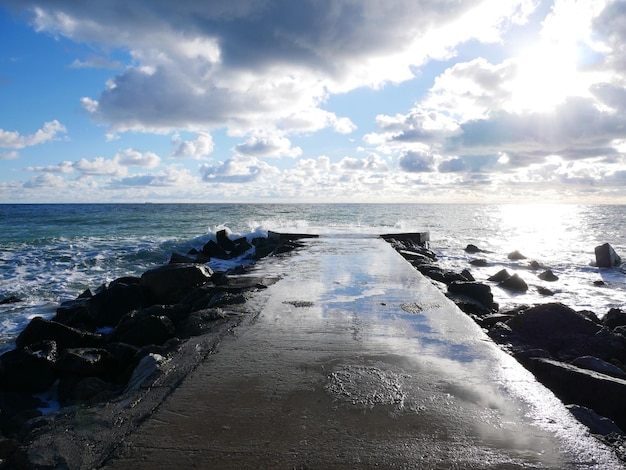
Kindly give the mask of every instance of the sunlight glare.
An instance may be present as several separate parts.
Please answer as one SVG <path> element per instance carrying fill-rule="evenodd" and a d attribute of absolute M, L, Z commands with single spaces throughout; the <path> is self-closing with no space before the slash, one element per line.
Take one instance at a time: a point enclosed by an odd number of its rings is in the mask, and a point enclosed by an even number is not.
<path fill-rule="evenodd" d="M 552 45 L 540 44 L 523 52 L 518 58 L 514 59 L 517 73 L 514 79 L 510 83 L 511 98 L 508 104 L 508 109 L 514 112 L 531 111 L 549 111 L 562 102 L 569 96 L 586 91 L 581 76 L 577 68 L 577 49 L 564 44 L 560 45 Z"/>

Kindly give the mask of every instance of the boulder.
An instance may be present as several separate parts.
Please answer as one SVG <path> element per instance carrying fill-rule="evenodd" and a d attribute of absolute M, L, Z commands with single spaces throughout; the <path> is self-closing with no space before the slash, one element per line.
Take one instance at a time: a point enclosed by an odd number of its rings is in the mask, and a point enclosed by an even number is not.
<path fill-rule="evenodd" d="M 520 260 L 528 258 L 519 252 L 519 251 L 516 250 L 508 254 L 507 258 L 510 260 Z"/>
<path fill-rule="evenodd" d="M 613 421 L 605 417 L 599 415 L 589 408 L 577 405 L 567 405 L 567 407 L 574 417 L 580 422 L 588 428 L 590 433 L 596 435 L 607 436 L 611 434 L 618 435 L 623 435 L 624 433 Z"/>
<path fill-rule="evenodd" d="M 465 248 L 464 251 L 468 253 L 476 253 L 484 251 L 482 250 L 478 247 L 477 246 L 472 244 L 468 244 Z"/>
<path fill-rule="evenodd" d="M 22 301 L 22 299 L 16 296 L 8 296 L 10 297 L 6 297 L 0 300 L 0 305 L 8 304 L 17 303 Z"/>
<path fill-rule="evenodd" d="M 528 286 L 524 280 L 517 274 L 513 274 L 513 275 L 499 283 L 500 287 L 510 291 L 517 292 L 525 292 L 528 290 Z"/>
<path fill-rule="evenodd" d="M 593 356 L 582 356 L 571 361 L 571 364 L 584 369 L 591 370 L 604 374 L 623 379 L 626 379 L 626 372 L 614 365 L 610 363 Z"/>
<path fill-rule="evenodd" d="M 180 298 L 190 290 L 204 284 L 210 280 L 213 273 L 211 269 L 204 265 L 192 264 L 168 264 L 146 271 L 141 277 L 141 286 L 146 289 L 152 304 L 176 304 Z"/>
<path fill-rule="evenodd" d="M 478 258 L 480 259 L 474 259 L 469 261 L 469 265 L 470 264 L 477 267 L 484 267 L 488 265 L 488 263 L 486 259 Z"/>
<path fill-rule="evenodd" d="M 554 353 L 574 347 L 584 348 L 594 335 L 601 330 L 601 326 L 595 323 L 583 315 L 560 303 L 548 303 L 529 308 L 506 322 L 513 332 L 524 342 L 532 347 L 545 349 Z M 585 354 L 576 354 L 580 356 Z"/>
<path fill-rule="evenodd" d="M 468 297 L 476 301 L 490 311 L 494 309 L 493 294 L 492 296 L 491 288 L 487 285 L 479 282 L 463 281 L 454 281 L 448 285 L 448 292 L 457 295 Z"/>
<path fill-rule="evenodd" d="M 553 271 L 549 269 L 539 274 L 538 277 L 540 279 L 549 282 L 553 282 L 558 280 L 559 278 L 552 272 Z"/>
<path fill-rule="evenodd" d="M 498 282 L 498 283 L 503 281 L 511 277 L 511 275 L 506 269 L 502 269 L 495 274 L 489 277 L 488 279 L 489 281 Z"/>
<path fill-rule="evenodd" d="M 58 398 L 60 402 L 64 404 L 71 403 L 85 403 L 90 404 L 111 399 L 115 386 L 98 377 L 89 376 L 85 377 L 61 379 L 58 388 Z"/>
<path fill-rule="evenodd" d="M 565 404 L 576 404 L 592 409 L 598 414 L 612 420 L 622 429 L 626 429 L 626 401 L 622 399 L 626 394 L 626 380 L 616 378 L 546 358 L 533 358 L 526 361 L 526 366 L 540 381 L 554 392 Z"/>
<path fill-rule="evenodd" d="M 626 312 L 625 312 L 618 308 L 611 308 L 607 313 L 602 319 L 602 324 L 614 330 L 617 327 L 626 325 Z"/>
<path fill-rule="evenodd" d="M 61 376 L 108 376 L 113 372 L 114 362 L 112 356 L 106 349 L 98 348 L 67 348 L 59 356 L 56 362 L 56 368 Z"/>
<path fill-rule="evenodd" d="M 57 373 L 54 364 L 57 358 L 58 353 L 55 341 L 43 341 L 29 345 L 28 347 L 11 350 L 0 356 L 0 361 L 3 371 L 3 381 L 5 386 L 12 390 L 31 393 L 38 393 L 43 392 L 50 388 L 57 378 Z"/>
<path fill-rule="evenodd" d="M 81 330 L 87 331 L 92 333 L 96 331 L 97 327 L 95 320 L 90 311 L 89 305 L 90 299 L 93 295 L 89 297 L 80 297 L 74 300 L 63 302 L 57 309 L 56 314 L 52 319 L 52 321 Z"/>
<path fill-rule="evenodd" d="M 552 296 L 554 295 L 554 291 L 551 290 L 542 286 L 538 286 L 537 289 L 537 291 L 540 295 L 545 296 Z"/>
<path fill-rule="evenodd" d="M 69 348 L 88 347 L 100 347 L 104 345 L 105 341 L 104 337 L 99 334 L 95 334 L 73 328 L 54 321 L 46 320 L 41 317 L 34 317 L 16 339 L 16 347 L 23 348 L 31 344 L 47 340 L 54 341 L 59 351 Z"/>
<path fill-rule="evenodd" d="M 221 229 L 216 234 L 216 241 L 219 246 L 224 250 L 229 253 L 233 251 L 237 248 L 237 245 L 229 238 L 225 229 Z"/>
<path fill-rule="evenodd" d="M 110 339 L 140 347 L 150 344 L 154 344 L 158 345 L 163 343 L 174 336 L 175 328 L 172 322 L 168 317 L 161 315 L 142 314 L 139 312 L 131 312 L 122 319 L 112 334 Z"/>
<path fill-rule="evenodd" d="M 234 257 L 238 257 L 242 255 L 254 247 L 248 242 L 247 237 L 242 237 L 235 240 L 234 239 L 235 247 L 230 254 Z"/>
<path fill-rule="evenodd" d="M 621 259 L 609 243 L 604 244 L 595 247 L 595 251 L 596 265 L 600 267 L 608 268 L 619 265 L 621 263 Z"/>
<path fill-rule="evenodd" d="M 410 262 L 414 265 L 425 264 L 430 264 L 433 260 L 429 257 L 423 254 L 412 251 L 404 250 L 400 250 L 399 253 L 404 258 Z"/>
<path fill-rule="evenodd" d="M 123 316 L 129 312 L 140 308 L 149 302 L 148 295 L 146 287 L 134 282 L 129 284 L 121 282 L 113 282 L 108 288 L 97 294 L 89 300 L 89 306 L 90 312 L 95 322 L 98 327 L 113 326 L 117 324 Z"/>
<path fill-rule="evenodd" d="M 184 320 L 177 324 L 176 329 L 176 335 L 178 338 L 185 339 L 195 336 L 199 336 L 210 331 L 216 321 L 226 318 L 225 312 L 218 308 L 211 309 L 204 309 L 193 312 Z"/>
<path fill-rule="evenodd" d="M 203 247 L 201 253 L 205 256 L 212 258 L 225 259 L 230 259 L 231 257 L 227 251 L 225 250 L 213 240 L 209 240 Z"/>

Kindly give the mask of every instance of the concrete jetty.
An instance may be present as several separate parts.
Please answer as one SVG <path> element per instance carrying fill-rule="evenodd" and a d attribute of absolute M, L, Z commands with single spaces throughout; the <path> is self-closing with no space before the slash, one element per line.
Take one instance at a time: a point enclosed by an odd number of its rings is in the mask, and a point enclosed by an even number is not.
<path fill-rule="evenodd" d="M 210 355 L 135 429 L 101 463 L 107 469 L 236 468 L 534 468 L 564 469 L 573 468 L 622 468 L 609 449 L 592 438 L 557 399 L 514 360 L 491 343 L 481 330 L 380 238 L 322 238 L 306 239 L 304 249 L 260 263 L 256 275 L 279 276 L 280 280 L 254 298 L 259 310 L 224 339 L 217 354 Z"/>

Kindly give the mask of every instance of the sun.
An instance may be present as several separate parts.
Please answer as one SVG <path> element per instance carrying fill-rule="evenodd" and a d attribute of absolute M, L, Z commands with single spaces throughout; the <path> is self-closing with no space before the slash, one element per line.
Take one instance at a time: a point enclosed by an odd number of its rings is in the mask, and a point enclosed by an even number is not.
<path fill-rule="evenodd" d="M 560 44 L 548 44 L 542 43 L 526 49 L 517 57 L 511 60 L 513 74 L 508 86 L 510 97 L 506 105 L 507 110 L 514 112 L 525 112 L 529 111 L 542 112 L 549 111 L 565 101 L 568 96 L 585 94 L 587 87 L 586 80 L 578 68 L 578 52 L 575 46 Z"/>

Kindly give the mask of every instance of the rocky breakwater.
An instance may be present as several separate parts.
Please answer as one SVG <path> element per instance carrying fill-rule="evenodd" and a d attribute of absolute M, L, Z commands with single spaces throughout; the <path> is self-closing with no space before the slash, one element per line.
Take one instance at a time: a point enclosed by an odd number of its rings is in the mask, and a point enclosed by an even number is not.
<path fill-rule="evenodd" d="M 0 358 L 0 468 L 39 468 L 41 464 L 28 451 L 28 446 L 42 427 L 49 426 L 49 421 L 41 421 L 44 395 L 55 399 L 66 413 L 79 407 L 114 400 L 149 386 L 159 373 L 159 365 L 191 338 L 217 331 L 226 332 L 235 326 L 246 311 L 244 304 L 251 292 L 268 286 L 273 280 L 246 275 L 248 266 L 264 257 L 288 252 L 298 247 L 297 237 L 281 237 L 271 233 L 269 237 L 231 240 L 225 231 L 220 231 L 215 239 L 184 255 L 173 253 L 169 263 L 147 271 L 139 277 L 122 277 L 93 290 L 88 289 L 75 299 L 61 304 L 53 318 L 34 317 L 15 340 L 15 348 L 4 353 Z M 239 267 L 216 273 L 204 264 L 214 258 L 241 260 Z M 56 463 L 67 465 L 67 459 Z"/>
<path fill-rule="evenodd" d="M 619 309 L 612 309 L 601 319 L 592 311 L 578 311 L 559 303 L 548 303 L 531 306 L 523 305 L 507 311 L 501 311 L 493 296 L 492 285 L 514 292 L 524 292 L 530 287 L 521 277 L 502 270 L 491 276 L 487 282 L 477 282 L 468 269 L 458 272 L 447 271 L 439 266 L 436 253 L 417 237 L 386 235 L 385 239 L 410 263 L 425 276 L 430 278 L 463 311 L 473 318 L 497 344 L 512 355 L 568 406 L 573 415 L 589 428 L 590 432 L 612 447 L 622 460 L 626 460 L 626 349 L 626 312 Z M 618 267 L 622 260 L 608 243 L 595 248 L 597 266 L 608 268 Z M 549 269 L 542 269 L 539 263 L 531 262 L 529 268 L 542 270 L 538 275 L 539 279 L 550 282 L 559 278 Z M 508 260 L 525 260 L 524 256 L 517 251 L 507 255 Z M 481 253 L 482 249 L 469 244 L 466 248 L 467 253 Z M 471 261 L 469 265 L 482 263 L 479 259 Z"/>

